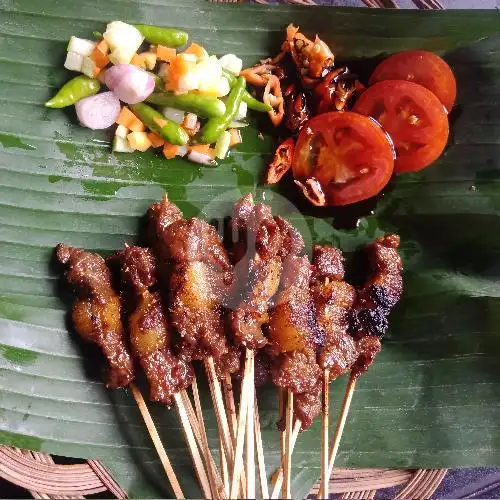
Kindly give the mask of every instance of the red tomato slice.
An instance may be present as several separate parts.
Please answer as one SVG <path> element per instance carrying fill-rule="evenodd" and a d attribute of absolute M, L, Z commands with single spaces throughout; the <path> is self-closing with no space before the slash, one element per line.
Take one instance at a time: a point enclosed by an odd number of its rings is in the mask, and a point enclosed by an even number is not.
<path fill-rule="evenodd" d="M 376 83 L 361 95 L 355 105 L 353 110 L 364 115 L 370 116 L 379 122 L 392 138 L 396 152 L 395 171 L 399 172 L 418 171 L 428 166 L 440 156 L 446 145 L 449 132 L 449 127 L 447 114 L 442 104 L 433 93 L 420 85 L 407 81 L 395 80 Z"/>
<path fill-rule="evenodd" d="M 371 85 L 380 81 L 391 80 L 404 80 L 419 84 L 433 92 L 449 112 L 452 108 L 456 98 L 456 81 L 452 71 L 448 64 L 440 57 L 432 52 L 422 51 L 404 51 L 393 55 L 378 65 L 371 76 L 369 83 Z"/>
<path fill-rule="evenodd" d="M 292 168 L 295 180 L 304 183 L 311 179 L 319 184 L 324 194 L 324 205 L 346 205 L 367 199 L 379 193 L 390 180 L 394 165 L 394 152 L 389 138 L 373 120 L 354 112 L 331 112 L 315 116 L 303 126 L 297 140 Z"/>

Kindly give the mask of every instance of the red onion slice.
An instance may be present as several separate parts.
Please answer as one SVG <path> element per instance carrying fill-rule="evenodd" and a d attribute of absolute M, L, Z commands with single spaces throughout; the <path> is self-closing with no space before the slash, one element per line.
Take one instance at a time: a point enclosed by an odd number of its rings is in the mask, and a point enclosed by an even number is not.
<path fill-rule="evenodd" d="M 114 124 L 120 112 L 121 107 L 119 99 L 115 96 L 113 92 L 109 91 L 82 99 L 75 104 L 76 112 L 79 120 L 82 125 L 91 129 L 106 129 Z"/>
<path fill-rule="evenodd" d="M 148 73 L 133 65 L 127 64 L 120 64 L 107 69 L 105 77 L 105 82 L 109 89 L 113 91 L 120 100 L 128 104 L 135 104 L 143 101 L 153 92 L 155 85 L 153 78 Z"/>

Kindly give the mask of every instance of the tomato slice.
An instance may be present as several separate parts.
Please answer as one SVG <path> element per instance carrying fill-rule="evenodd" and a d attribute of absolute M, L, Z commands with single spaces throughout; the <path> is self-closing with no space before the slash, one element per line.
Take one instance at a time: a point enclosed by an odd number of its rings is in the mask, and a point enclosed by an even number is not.
<path fill-rule="evenodd" d="M 303 126 L 297 140 L 292 168 L 295 180 L 302 186 L 309 184 L 319 185 L 323 192 L 324 205 L 346 205 L 367 199 L 379 193 L 390 180 L 394 165 L 394 152 L 390 140 L 378 124 L 369 118 L 353 112 L 331 112 L 315 116 Z"/>
<path fill-rule="evenodd" d="M 449 130 L 447 114 L 442 104 L 432 92 L 420 85 L 411 82 L 398 80 L 392 81 L 388 80 L 375 84 L 363 93 L 355 104 L 354 111 L 372 117 L 379 122 L 392 138 L 396 150 L 395 171 L 400 172 L 417 171 L 426 167 L 438 158 L 446 146 Z"/>
<path fill-rule="evenodd" d="M 391 80 L 404 80 L 419 84 L 433 92 L 449 112 L 452 108 L 456 98 L 456 81 L 452 71 L 448 64 L 440 57 L 432 52 L 424 51 L 404 51 L 393 55 L 378 65 L 371 76 L 369 83 L 371 85 L 380 81 Z"/>

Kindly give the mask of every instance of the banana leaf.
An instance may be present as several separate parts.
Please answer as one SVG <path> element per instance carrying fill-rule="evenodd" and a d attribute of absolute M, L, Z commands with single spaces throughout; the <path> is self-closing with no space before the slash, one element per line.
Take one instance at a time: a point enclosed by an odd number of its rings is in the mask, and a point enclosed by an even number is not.
<path fill-rule="evenodd" d="M 401 234 L 406 286 L 405 296 L 391 318 L 391 332 L 376 363 L 358 384 L 337 462 L 339 466 L 386 467 L 500 466 L 500 338 L 500 123 L 499 119 L 500 19 L 497 11 L 384 11 L 291 6 L 219 5 L 196 0 L 79 0 L 0 0 L 0 443 L 67 456 L 102 459 L 131 497 L 170 496 L 170 491 L 132 397 L 125 391 L 108 392 L 102 386 L 100 364 L 91 348 L 67 331 L 67 305 L 52 258 L 53 245 L 61 241 L 105 253 L 135 241 L 145 209 L 165 191 L 187 216 L 218 218 L 241 193 L 253 192 L 300 228 L 307 241 L 334 244 L 349 252 L 387 230 Z M 458 105 L 452 116 L 452 133 L 447 151 L 435 165 L 419 173 L 400 176 L 393 181 L 373 213 L 364 213 L 355 229 L 338 229 L 336 212 L 309 210 L 288 181 L 278 188 L 261 189 L 262 172 L 273 150 L 273 138 L 265 133 L 260 137 L 256 122 L 244 131 L 244 143 L 215 170 L 179 160 L 167 162 L 154 153 L 111 154 L 109 134 L 79 127 L 73 109 L 57 111 L 44 108 L 43 104 L 71 75 L 62 68 L 67 42 L 71 35 L 87 37 L 115 19 L 184 28 L 212 54 L 237 53 L 249 64 L 277 52 L 285 25 L 296 21 L 307 34 L 317 33 L 333 47 L 339 61 L 347 61 L 366 73 L 382 55 L 414 47 L 441 52 L 452 67 L 458 80 Z M 200 495 L 176 414 L 159 405 L 149 405 L 186 494 L 196 497 Z M 304 496 L 319 476 L 320 429 L 319 422 L 300 436 L 293 457 L 293 496 Z M 270 474 L 279 461 L 276 390 L 266 387 L 259 395 L 267 470 Z M 217 454 L 217 437 L 213 408 L 201 375 L 205 419 L 212 451 Z M 332 384 L 332 422 L 340 405 L 345 380 Z"/>

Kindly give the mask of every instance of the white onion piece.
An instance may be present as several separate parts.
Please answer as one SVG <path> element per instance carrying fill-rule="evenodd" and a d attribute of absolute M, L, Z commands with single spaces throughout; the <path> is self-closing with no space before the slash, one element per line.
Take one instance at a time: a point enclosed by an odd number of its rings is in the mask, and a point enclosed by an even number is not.
<path fill-rule="evenodd" d="M 110 91 L 85 98 L 79 101 L 75 104 L 76 112 L 79 120 L 82 125 L 91 129 L 106 129 L 114 124 L 120 112 L 121 107 L 119 99 Z"/>
<path fill-rule="evenodd" d="M 143 101 L 153 92 L 155 85 L 154 80 L 151 75 L 136 66 L 128 64 L 120 64 L 107 69 L 105 77 L 105 82 L 109 89 L 113 91 L 120 100 L 128 104 L 135 104 Z"/>

